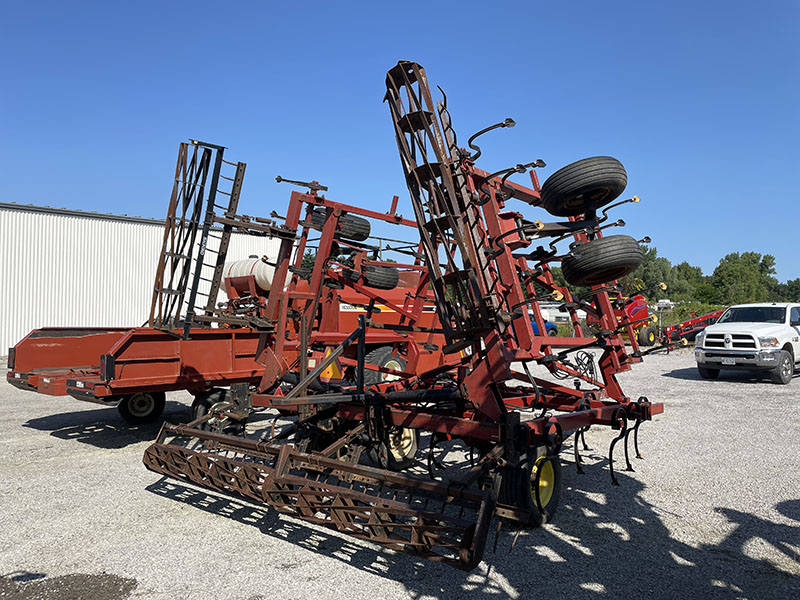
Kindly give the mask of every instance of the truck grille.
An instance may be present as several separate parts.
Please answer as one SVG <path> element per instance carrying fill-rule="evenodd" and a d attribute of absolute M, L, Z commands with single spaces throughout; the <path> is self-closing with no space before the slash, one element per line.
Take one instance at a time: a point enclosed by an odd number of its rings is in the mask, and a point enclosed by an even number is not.
<path fill-rule="evenodd" d="M 735 349 L 756 349 L 756 343 L 754 337 L 748 334 L 730 334 L 732 340 L 730 348 Z M 726 334 L 716 333 L 708 333 L 704 342 L 704 346 L 711 348 L 726 348 L 724 340 Z"/>

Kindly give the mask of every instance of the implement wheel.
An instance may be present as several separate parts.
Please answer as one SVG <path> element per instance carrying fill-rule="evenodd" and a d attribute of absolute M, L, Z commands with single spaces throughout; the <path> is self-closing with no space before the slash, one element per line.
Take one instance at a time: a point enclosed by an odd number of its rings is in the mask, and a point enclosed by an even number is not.
<path fill-rule="evenodd" d="M 363 266 L 363 285 L 376 289 L 391 290 L 397 287 L 399 280 L 399 272 L 398 268 L 370 265 Z M 351 281 L 358 282 L 361 274 L 351 269 L 343 269 L 344 276 Z"/>
<path fill-rule="evenodd" d="M 393 355 L 393 350 L 392 346 L 381 346 L 368 352 L 365 357 L 365 363 L 371 364 L 380 367 L 398 371 L 404 371 L 406 367 L 406 361 L 399 355 Z M 377 371 L 364 369 L 364 381 L 365 385 L 377 384 L 386 381 L 392 381 L 398 379 L 398 376 Z"/>
<path fill-rule="evenodd" d="M 227 400 L 229 390 L 217 388 L 195 397 L 194 401 L 191 408 L 191 420 L 193 421 L 207 415 L 208 413 L 226 409 L 232 406 L 231 402 Z M 199 429 L 204 430 L 215 431 L 231 435 L 239 435 L 243 434 L 246 422 L 227 418 L 220 419 L 213 418 L 199 425 Z"/>
<path fill-rule="evenodd" d="M 403 427 L 392 427 L 388 433 L 388 440 L 379 444 L 370 450 L 369 455 L 371 461 L 381 468 L 397 471 L 407 468 L 413 464 L 418 450 L 419 440 L 419 434 L 417 430 Z"/>
<path fill-rule="evenodd" d="M 339 227 L 336 233 L 337 237 L 358 241 L 365 241 L 369 237 L 371 230 L 371 226 L 368 220 L 356 215 L 347 214 L 343 214 L 339 220 Z M 326 209 L 322 208 L 315 208 L 312 214 L 311 222 L 312 228 L 321 231 L 326 221 Z"/>
<path fill-rule="evenodd" d="M 639 329 L 638 339 L 640 346 L 654 346 L 657 338 L 655 327 L 651 326 L 647 326 Z"/>
<path fill-rule="evenodd" d="M 498 497 L 498 502 L 527 511 L 529 517 L 526 526 L 538 527 L 550 521 L 556 510 L 560 499 L 562 480 L 561 464 L 558 455 L 547 454 L 543 446 L 529 452 L 526 462 L 521 467 L 504 467 Z"/>
<path fill-rule="evenodd" d="M 547 178 L 541 189 L 542 206 L 552 215 L 565 217 L 581 215 L 590 209 L 596 209 L 607 204 L 619 196 L 624 190 L 627 184 L 627 174 L 622 164 L 615 157 L 599 156 L 579 160 L 560 169 Z"/>
<path fill-rule="evenodd" d="M 633 272 L 642 263 L 643 255 L 639 242 L 630 236 L 622 235 L 617 235 L 594 239 L 578 246 L 573 250 L 573 254 L 562 259 L 562 272 L 567 282 L 572 285 L 583 286 L 590 286 L 606 283 L 620 278 Z"/>
<path fill-rule="evenodd" d="M 162 413 L 165 407 L 165 392 L 150 392 L 148 393 L 137 393 L 127 396 L 122 397 L 117 407 L 120 414 L 125 421 L 131 424 L 141 424 L 154 422 Z"/>

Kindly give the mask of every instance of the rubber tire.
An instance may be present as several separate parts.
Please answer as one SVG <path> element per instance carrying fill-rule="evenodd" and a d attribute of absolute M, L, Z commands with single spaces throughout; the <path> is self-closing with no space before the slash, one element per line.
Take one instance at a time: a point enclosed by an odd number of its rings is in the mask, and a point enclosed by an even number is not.
<path fill-rule="evenodd" d="M 525 510 L 529 513 L 529 519 L 526 525 L 532 527 L 538 527 L 551 520 L 557 509 L 560 498 L 562 485 L 562 471 L 560 461 L 557 455 L 551 462 L 554 469 L 554 490 L 552 498 L 546 507 L 547 514 L 540 512 L 530 492 L 531 488 L 530 481 L 532 468 L 538 458 L 544 455 L 544 447 L 529 450 L 528 456 L 523 466 L 517 467 L 508 466 L 503 468 L 501 481 L 498 493 L 498 502 Z"/>
<path fill-rule="evenodd" d="M 407 456 L 401 459 L 396 458 L 389 450 L 387 443 L 383 442 L 377 447 L 370 449 L 368 454 L 369 458 L 377 467 L 394 471 L 400 471 L 409 467 L 415 462 L 419 447 L 419 431 L 414 429 L 414 438 L 410 449 Z"/>
<path fill-rule="evenodd" d="M 214 405 L 225 401 L 228 393 L 228 389 L 219 388 L 215 388 L 203 394 L 195 396 L 191 409 L 191 420 L 193 421 L 206 415 Z M 244 432 L 245 422 L 243 421 L 226 425 L 221 432 L 230 435 L 240 435 Z M 210 423 L 206 422 L 198 427 L 202 430 L 211 430 Z"/>
<path fill-rule="evenodd" d="M 703 367 L 698 365 L 697 368 L 699 374 L 702 379 L 713 380 L 718 378 L 720 370 L 711 368 Z"/>
<path fill-rule="evenodd" d="M 117 406 L 118 412 L 125 421 L 130 424 L 140 424 L 151 423 L 157 420 L 163 412 L 165 405 L 165 392 L 151 392 L 149 393 L 138 393 L 122 397 Z M 144 414 L 131 410 L 130 403 L 139 395 L 144 396 L 150 396 L 152 400 L 152 406 L 151 410 Z"/>
<path fill-rule="evenodd" d="M 557 337 L 558 335 L 558 330 L 556 329 L 551 329 L 547 331 L 547 335 L 551 337 Z"/>
<path fill-rule="evenodd" d="M 343 239 L 348 239 L 356 241 L 364 241 L 369 238 L 371 231 L 371 226 L 368 220 L 358 216 L 344 213 L 339 220 L 339 227 L 335 235 Z M 326 209 L 322 208 L 315 208 L 312 214 L 311 223 L 312 228 L 321 231 L 326 220 Z"/>
<path fill-rule="evenodd" d="M 656 329 L 652 326 L 645 326 L 639 330 L 638 339 L 639 345 L 647 347 L 655 345 L 657 337 Z"/>
<path fill-rule="evenodd" d="M 560 169 L 547 178 L 541 189 L 541 199 L 543 208 L 552 215 L 562 217 L 576 216 L 585 213 L 590 204 L 595 209 L 610 203 L 622 193 L 627 185 L 627 174 L 623 166 L 617 159 L 607 156 L 599 156 L 579 160 Z"/>
<path fill-rule="evenodd" d="M 402 357 L 391 354 L 393 350 L 392 346 L 379 346 L 365 355 L 365 362 L 371 364 L 381 367 L 385 367 L 392 362 L 396 361 L 400 366 L 400 370 L 404 370 L 406 366 L 406 362 Z M 386 374 L 380 372 L 364 369 L 364 381 L 365 385 L 370 385 L 380 383 L 386 380 Z"/>
<path fill-rule="evenodd" d="M 395 289 L 399 282 L 399 269 L 392 267 L 387 267 L 371 265 L 364 265 L 364 279 L 363 284 L 367 287 L 378 289 L 389 290 Z M 359 272 L 349 269 L 343 269 L 343 275 L 352 282 L 359 282 Z"/>
<path fill-rule="evenodd" d="M 794 371 L 794 358 L 792 354 L 785 350 L 780 350 L 778 358 L 778 366 L 769 372 L 770 378 L 773 383 L 784 385 L 789 384 L 792 379 Z"/>
<path fill-rule="evenodd" d="M 579 246 L 573 250 L 574 254 L 564 258 L 561 264 L 563 276 L 569 284 L 579 286 L 589 286 L 601 284 L 616 280 L 635 271 L 643 261 L 643 253 L 638 241 L 628 235 L 616 235 L 595 239 Z"/>

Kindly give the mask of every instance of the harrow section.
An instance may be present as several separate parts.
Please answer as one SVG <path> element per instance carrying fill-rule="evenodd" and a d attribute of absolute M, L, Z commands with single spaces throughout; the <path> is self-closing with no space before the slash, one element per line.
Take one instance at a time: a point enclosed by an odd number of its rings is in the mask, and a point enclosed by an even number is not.
<path fill-rule="evenodd" d="M 393 549 L 470 570 L 480 562 L 493 507 L 491 495 L 487 492 L 476 492 L 462 487 L 421 480 L 318 454 L 301 452 L 290 445 L 245 440 L 184 427 L 165 425 L 156 442 L 145 451 L 144 464 L 152 471 L 225 494 L 239 497 L 252 502 L 267 504 L 281 513 Z"/>

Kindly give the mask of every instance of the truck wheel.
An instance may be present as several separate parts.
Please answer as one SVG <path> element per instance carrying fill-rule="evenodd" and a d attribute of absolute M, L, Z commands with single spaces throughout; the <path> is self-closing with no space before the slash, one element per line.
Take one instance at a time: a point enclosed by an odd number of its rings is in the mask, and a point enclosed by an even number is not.
<path fill-rule="evenodd" d="M 339 220 L 339 227 L 336 234 L 339 238 L 361 241 L 367 240 L 371 232 L 371 226 L 368 220 L 358 216 L 349 214 L 343 214 Z M 312 228 L 321 231 L 326 221 L 326 209 L 322 208 L 315 208 L 312 214 L 311 223 Z"/>
<path fill-rule="evenodd" d="M 657 337 L 655 328 L 652 326 L 646 326 L 639 330 L 638 339 L 640 346 L 651 346 L 655 345 Z"/>
<path fill-rule="evenodd" d="M 165 407 L 165 392 L 157 392 L 141 393 L 142 392 L 122 397 L 117 407 L 122 418 L 127 422 L 131 424 L 140 424 L 154 422 L 162 414 Z"/>
<path fill-rule="evenodd" d="M 787 351 L 783 350 L 779 352 L 778 359 L 778 365 L 774 369 L 770 371 L 770 378 L 773 383 L 785 385 L 791 382 L 794 371 L 794 360 L 792 354 Z"/>
<path fill-rule="evenodd" d="M 191 420 L 194 421 L 206 415 L 213 410 L 221 410 L 232 404 L 227 400 L 228 389 L 215 388 L 206 393 L 195 396 L 191 409 Z M 239 435 L 243 434 L 245 427 L 245 421 L 235 420 L 236 421 L 226 418 L 219 422 L 206 421 L 197 427 L 202 430 L 216 431 L 230 435 Z"/>
<path fill-rule="evenodd" d="M 627 175 L 623 166 L 617 159 L 607 156 L 599 156 L 579 160 L 560 169 L 547 178 L 541 189 L 542 206 L 546 211 L 555 216 L 567 217 L 581 214 L 592 208 L 596 209 L 607 204 L 619 196 L 624 190 L 627 184 Z"/>
<path fill-rule="evenodd" d="M 719 369 L 708 368 L 704 367 L 698 365 L 697 369 L 699 374 L 701 378 L 710 380 L 717 379 L 720 371 Z"/>
<path fill-rule="evenodd" d="M 364 280 L 364 286 L 378 289 L 389 290 L 396 288 L 399 282 L 399 269 L 392 267 L 387 267 L 371 265 L 367 265 L 363 268 Z M 359 272 L 349 269 L 343 269 L 343 273 L 346 278 L 354 282 L 359 282 Z"/>
<path fill-rule="evenodd" d="M 639 242 L 632 237 L 624 235 L 616 235 L 595 239 L 580 245 L 574 249 L 573 253 L 562 260 L 562 272 L 566 281 L 570 284 L 578 286 L 590 286 L 609 282 L 620 278 L 633 272 L 642 263 L 643 255 Z"/>
<path fill-rule="evenodd" d="M 527 526 L 538 527 L 550 521 L 559 504 L 562 482 L 562 474 L 560 461 L 557 455 L 546 454 L 544 446 L 530 451 L 525 464 L 520 467 L 507 467 L 503 469 L 498 496 L 498 502 L 525 510 L 529 516 Z"/>
<path fill-rule="evenodd" d="M 549 329 L 551 330 L 547 330 L 547 335 L 553 337 L 557 337 L 558 335 L 558 330 L 556 329 Z"/>

